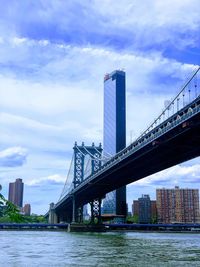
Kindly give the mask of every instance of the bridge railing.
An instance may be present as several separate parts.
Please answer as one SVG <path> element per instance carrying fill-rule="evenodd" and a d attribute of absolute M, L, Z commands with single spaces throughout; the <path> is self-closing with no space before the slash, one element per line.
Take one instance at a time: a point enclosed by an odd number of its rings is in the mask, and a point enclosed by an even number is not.
<path fill-rule="evenodd" d="M 178 124 L 182 123 L 189 118 L 200 111 L 200 95 L 198 98 L 189 105 L 188 105 L 184 108 L 172 116 L 152 130 L 144 135 L 143 135 L 138 139 L 127 147 L 118 153 L 106 163 L 101 167 L 103 168 L 118 159 L 121 158 L 128 153 L 132 153 L 139 149 L 148 143 L 153 141 L 164 134 L 166 132 L 177 126 Z"/>
<path fill-rule="evenodd" d="M 141 137 L 145 135 L 162 122 L 163 122 L 172 115 L 176 113 L 181 109 L 188 105 L 190 103 L 197 98 L 200 93 L 199 88 L 199 75 L 200 67 L 198 67 L 191 76 L 182 87 L 178 94 L 170 101 L 169 102 L 166 107 L 162 112 L 150 125 L 146 130 L 142 132 L 142 134 L 135 140 L 141 139 Z"/>

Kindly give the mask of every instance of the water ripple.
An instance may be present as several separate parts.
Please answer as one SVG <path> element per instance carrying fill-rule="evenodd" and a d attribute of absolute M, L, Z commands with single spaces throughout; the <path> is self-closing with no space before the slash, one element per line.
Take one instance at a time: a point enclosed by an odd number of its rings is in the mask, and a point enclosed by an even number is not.
<path fill-rule="evenodd" d="M 47 267 L 87 266 L 104 267 L 115 266 L 152 267 L 169 267 L 185 266 L 194 267 L 200 266 L 200 234 L 156 233 L 122 232 L 100 233 L 85 233 L 49 232 L 43 232 L 42 237 L 40 232 L 28 231 L 0 231 L 0 266 L 13 267 Z"/>

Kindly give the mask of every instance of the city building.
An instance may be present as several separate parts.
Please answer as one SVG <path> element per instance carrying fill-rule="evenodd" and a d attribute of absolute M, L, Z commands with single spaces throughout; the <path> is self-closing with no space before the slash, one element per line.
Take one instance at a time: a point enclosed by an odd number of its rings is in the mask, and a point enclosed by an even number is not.
<path fill-rule="evenodd" d="M 132 215 L 135 216 L 139 216 L 139 201 L 138 200 L 134 200 L 132 206 Z"/>
<path fill-rule="evenodd" d="M 24 215 L 30 216 L 31 212 L 31 205 L 29 204 L 25 204 L 23 208 L 23 211 Z"/>
<path fill-rule="evenodd" d="M 22 208 L 23 204 L 23 194 L 24 182 L 23 184 L 22 179 L 18 178 L 15 182 L 11 183 L 9 183 L 9 195 L 8 197 L 9 201 L 10 201 L 17 206 L 21 208 Z"/>
<path fill-rule="evenodd" d="M 153 223 L 157 223 L 157 205 L 156 200 L 151 200 L 151 222 Z"/>
<path fill-rule="evenodd" d="M 132 206 L 132 215 L 136 217 L 137 218 L 139 223 L 153 223 L 157 222 L 157 212 L 156 201 L 154 200 L 150 200 L 150 199 L 149 195 L 142 195 L 142 197 L 137 200 L 134 200 Z"/>
<path fill-rule="evenodd" d="M 151 201 L 149 195 L 142 195 L 142 197 L 140 198 L 138 198 L 139 208 L 139 215 L 138 219 L 139 223 L 151 223 Z"/>
<path fill-rule="evenodd" d="M 123 149 L 126 145 L 126 112 L 125 89 L 125 72 L 120 70 L 116 70 L 109 74 L 106 74 L 104 78 L 104 131 L 103 135 L 104 141 L 104 156 L 108 158 Z M 126 216 L 126 186 L 124 186 L 106 195 L 106 197 L 103 202 L 102 214 L 109 214 L 122 215 Z"/>
<path fill-rule="evenodd" d="M 88 205 L 87 204 L 83 206 L 83 219 L 86 220 L 90 220 L 90 216 L 91 217 L 88 212 Z"/>
<path fill-rule="evenodd" d="M 158 217 L 158 222 L 161 223 L 197 223 L 199 220 L 199 190 L 197 189 L 181 189 L 177 186 L 173 189 L 164 189 L 166 188 L 156 190 L 157 207 Z"/>

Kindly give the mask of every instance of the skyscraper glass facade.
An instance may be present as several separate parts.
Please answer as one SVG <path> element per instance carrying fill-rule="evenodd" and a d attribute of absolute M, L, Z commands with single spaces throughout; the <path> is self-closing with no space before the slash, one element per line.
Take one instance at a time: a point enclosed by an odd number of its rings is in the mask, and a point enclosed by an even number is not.
<path fill-rule="evenodd" d="M 125 97 L 125 72 L 117 70 L 110 74 L 106 74 L 104 80 L 104 155 L 107 157 L 113 155 L 123 149 L 126 145 L 126 117 L 125 108 L 126 104 Z M 104 201 L 103 209 L 102 213 L 109 214 L 126 215 L 126 186 L 109 193 Z"/>

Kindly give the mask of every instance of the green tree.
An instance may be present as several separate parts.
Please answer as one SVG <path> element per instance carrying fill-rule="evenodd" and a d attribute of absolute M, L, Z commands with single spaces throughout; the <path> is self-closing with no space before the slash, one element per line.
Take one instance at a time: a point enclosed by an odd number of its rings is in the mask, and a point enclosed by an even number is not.
<path fill-rule="evenodd" d="M 138 215 L 134 215 L 133 218 L 133 222 L 135 223 L 139 223 L 139 216 Z"/>
<path fill-rule="evenodd" d="M 151 221 L 151 223 L 157 223 L 157 216 L 152 216 Z"/>
<path fill-rule="evenodd" d="M 3 221 L 7 219 L 8 222 L 14 222 L 18 223 L 23 221 L 23 217 L 22 216 L 19 212 L 19 209 L 11 202 L 5 199 L 3 195 L 0 192 L 0 202 L 1 212 L 1 216 L 5 218 L 4 219 Z M 5 207 L 3 210 L 2 207 L 5 206 Z"/>
<path fill-rule="evenodd" d="M 138 223 L 139 220 L 137 219 L 139 219 L 138 216 L 139 215 L 136 215 L 132 216 L 128 216 L 127 219 L 127 223 Z"/>

